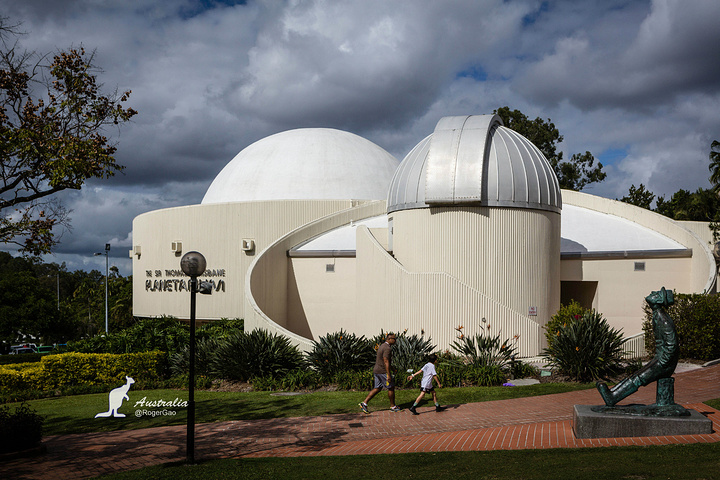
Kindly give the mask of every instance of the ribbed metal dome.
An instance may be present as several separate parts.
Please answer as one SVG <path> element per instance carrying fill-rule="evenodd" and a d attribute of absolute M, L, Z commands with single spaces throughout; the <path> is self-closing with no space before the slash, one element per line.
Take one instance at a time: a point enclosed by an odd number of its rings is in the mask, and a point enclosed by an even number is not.
<path fill-rule="evenodd" d="M 536 209 L 559 212 L 562 206 L 559 184 L 555 173 L 541 152 L 525 137 L 503 126 L 501 118 L 496 115 L 443 117 L 438 123 L 433 133 L 417 144 L 401 163 L 396 171 L 391 183 L 388 196 L 388 212 L 409 209 L 448 205 L 466 205 Z"/>

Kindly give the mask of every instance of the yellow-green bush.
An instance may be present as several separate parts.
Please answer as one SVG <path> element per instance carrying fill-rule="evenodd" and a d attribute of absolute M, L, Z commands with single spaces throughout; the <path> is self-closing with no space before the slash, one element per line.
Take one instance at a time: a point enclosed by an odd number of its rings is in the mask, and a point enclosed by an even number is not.
<path fill-rule="evenodd" d="M 46 391 L 76 385 L 110 385 L 125 382 L 125 376 L 131 376 L 136 382 L 162 380 L 166 371 L 166 356 L 164 352 L 155 351 L 142 353 L 118 354 L 67 353 L 55 355 L 47 355 L 38 363 L 0 366 L 0 390 L 10 390 L 29 389 Z"/>
<path fill-rule="evenodd" d="M 15 390 L 25 389 L 28 387 L 24 382 L 22 373 L 16 369 L 10 367 L 15 365 L 11 365 L 9 366 L 0 366 L 0 389 Z"/>
<path fill-rule="evenodd" d="M 40 362 L 32 363 L 12 364 L 0 366 L 0 390 L 16 391 L 21 390 L 38 389 L 38 379 L 42 367 Z"/>

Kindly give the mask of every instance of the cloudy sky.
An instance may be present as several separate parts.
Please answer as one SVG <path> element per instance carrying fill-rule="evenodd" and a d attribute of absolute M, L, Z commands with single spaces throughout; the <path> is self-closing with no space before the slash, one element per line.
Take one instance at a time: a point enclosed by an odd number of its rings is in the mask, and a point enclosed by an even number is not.
<path fill-rule="evenodd" d="M 720 3 L 716 0 L 578 0 L 556 1 L 514 0 L 293 0 L 289 1 L 171 0 L 0 0 L 0 11 L 28 34 L 21 38 L 23 48 L 44 53 L 79 45 L 95 52 L 106 90 L 133 90 L 129 105 L 140 113 L 119 131 L 107 132 L 120 143 L 116 158 L 127 167 L 124 173 L 63 196 L 71 212 L 73 230 L 64 234 L 56 255 L 47 261 L 66 262 L 69 269 L 104 269 L 104 258 L 91 256 L 111 242 L 111 263 L 129 275 L 133 217 L 160 208 L 199 203 L 213 178 L 242 148 L 270 134 L 301 127 L 327 127 L 350 131 L 371 140 L 400 159 L 446 115 L 486 114 L 505 104 L 532 117 L 551 118 L 565 139 L 559 146 L 566 156 L 589 150 L 606 166 L 607 180 L 584 191 L 611 198 L 625 196 L 630 185 L 642 183 L 654 193 L 668 197 L 679 189 L 709 188 L 708 157 L 712 140 L 720 140 Z"/>

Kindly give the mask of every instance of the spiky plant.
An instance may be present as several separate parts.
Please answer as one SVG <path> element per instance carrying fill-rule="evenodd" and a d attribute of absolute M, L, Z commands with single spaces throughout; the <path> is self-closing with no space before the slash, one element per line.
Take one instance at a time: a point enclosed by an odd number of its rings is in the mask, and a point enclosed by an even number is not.
<path fill-rule="evenodd" d="M 220 345 L 222 341 L 216 338 L 201 338 L 196 341 L 196 347 L 195 352 L 196 356 L 195 367 L 197 375 L 207 375 L 211 374 L 211 367 Z M 189 370 L 189 346 L 185 345 L 180 351 L 169 355 L 169 363 L 170 369 L 173 375 L 179 375 L 188 374 Z"/>
<path fill-rule="evenodd" d="M 512 359 L 516 354 L 516 348 L 513 342 L 516 339 L 506 339 L 501 342 L 499 334 L 494 336 L 483 332 L 472 336 L 462 335 L 450 345 L 458 354 L 465 359 L 465 362 L 475 367 L 480 367 L 497 366 L 504 370 L 508 370 L 511 365 Z"/>
<path fill-rule="evenodd" d="M 309 365 L 325 379 L 330 379 L 339 372 L 344 371 L 356 372 L 372 366 L 375 360 L 375 354 L 370 341 L 363 336 L 358 337 L 354 334 L 341 330 L 338 332 L 332 333 L 319 337 L 317 341 L 313 341 L 313 349 L 306 354 L 306 359 Z"/>
<path fill-rule="evenodd" d="M 624 340 L 621 331 L 611 328 L 605 318 L 594 310 L 587 312 L 580 318 L 559 327 L 552 345 L 544 350 L 542 355 L 546 358 L 549 365 L 558 369 L 559 372 L 577 381 L 586 382 L 598 379 L 605 379 L 623 369 L 623 344 Z"/>
<path fill-rule="evenodd" d="M 254 377 L 265 377 L 278 378 L 284 375 L 289 371 L 302 367 L 305 363 L 302 354 L 296 346 L 292 345 L 287 337 L 277 334 L 272 334 L 262 329 L 256 329 L 248 333 L 244 332 L 238 332 L 231 334 L 224 340 L 219 343 L 216 354 L 211 361 L 210 371 L 215 376 L 229 380 L 246 381 Z"/>
<path fill-rule="evenodd" d="M 436 346 L 433 344 L 431 339 L 415 334 L 409 336 L 403 333 L 396 337 L 396 342 L 393 348 L 392 364 L 398 373 L 395 381 L 404 379 L 407 375 L 402 374 L 410 370 L 416 371 L 421 368 L 427 361 L 428 356 L 435 351 Z"/>

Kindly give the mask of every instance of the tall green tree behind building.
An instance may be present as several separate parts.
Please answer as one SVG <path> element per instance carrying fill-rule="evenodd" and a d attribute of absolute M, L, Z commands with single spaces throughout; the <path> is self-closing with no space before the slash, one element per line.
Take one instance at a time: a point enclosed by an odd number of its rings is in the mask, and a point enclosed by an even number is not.
<path fill-rule="evenodd" d="M 603 170 L 603 165 L 599 162 L 595 163 L 596 159 L 591 152 L 573 154 L 569 161 L 563 160 L 563 152 L 557 152 L 557 145 L 563 141 L 563 137 L 550 119 L 544 120 L 538 116 L 534 121 L 517 109 L 513 110 L 506 106 L 493 111 L 502 118 L 505 126 L 519 133 L 529 139 L 544 155 L 556 173 L 561 188 L 576 191 L 580 191 L 589 184 L 601 182 L 606 178 L 606 174 Z"/>

